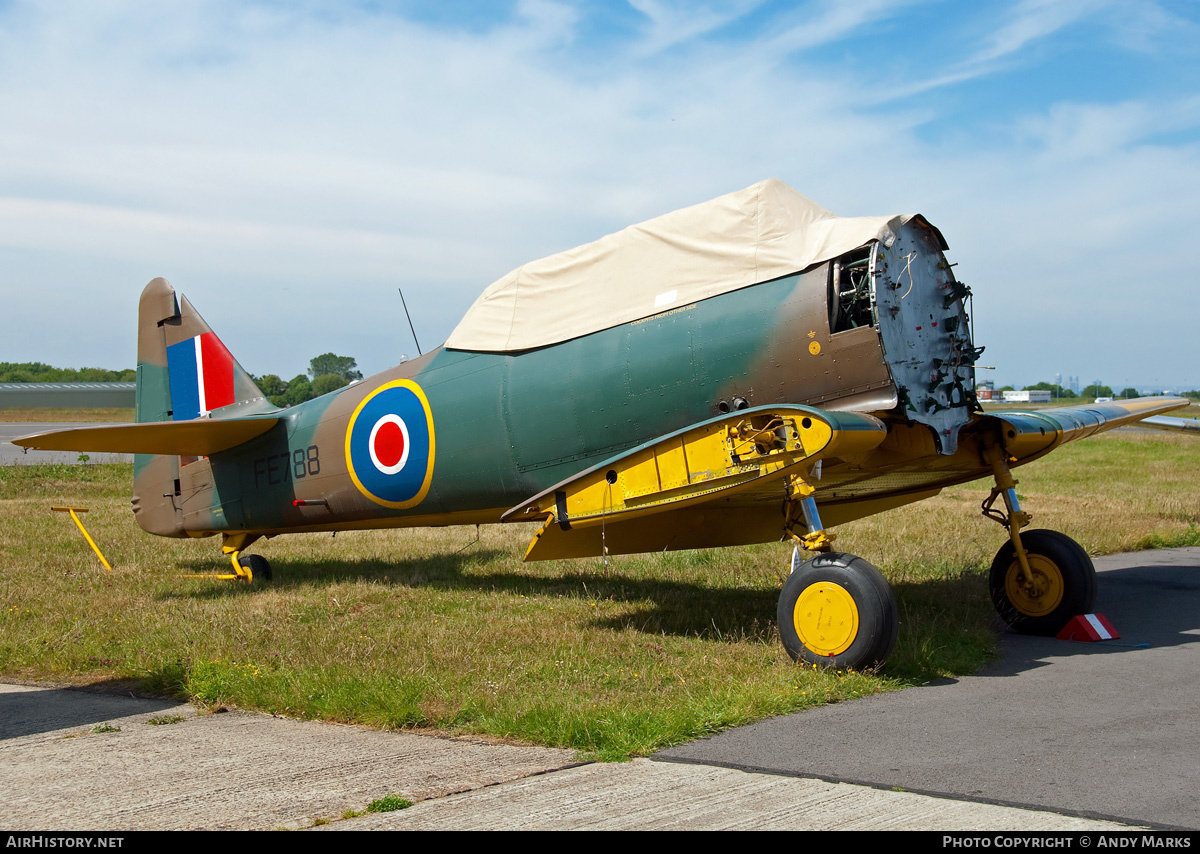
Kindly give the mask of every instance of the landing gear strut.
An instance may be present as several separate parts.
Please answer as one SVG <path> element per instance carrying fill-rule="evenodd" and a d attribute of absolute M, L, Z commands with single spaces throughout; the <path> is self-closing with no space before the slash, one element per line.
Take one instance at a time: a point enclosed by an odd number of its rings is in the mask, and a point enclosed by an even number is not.
<path fill-rule="evenodd" d="M 1052 530 L 1031 530 L 1022 535 L 1020 530 L 1031 522 L 1031 515 L 1021 510 L 1015 489 L 1016 485 L 1008 466 L 1009 459 L 997 442 L 985 448 L 984 457 L 992 466 L 996 484 L 981 508 L 983 515 L 1005 526 L 1011 539 L 1001 547 L 993 561 L 989 578 L 989 586 L 993 603 L 999 615 L 1014 631 L 1024 634 L 1050 636 L 1055 634 L 1074 616 L 1093 611 L 1097 591 L 1096 574 L 1091 559 L 1079 544 L 1065 535 Z M 998 496 L 1003 498 L 1004 511 L 993 507 Z"/>
<path fill-rule="evenodd" d="M 241 552 L 260 536 L 258 534 L 224 534 L 222 540 L 222 552 L 230 556 L 233 573 L 219 573 L 216 577 L 223 580 L 243 580 L 249 584 L 257 577 L 265 581 L 271 580 L 272 574 L 269 562 L 258 554 L 241 556 Z"/>
<path fill-rule="evenodd" d="M 890 586 L 879 570 L 861 557 L 831 550 L 832 535 L 826 534 L 808 483 L 793 484 L 807 533 L 803 536 L 792 534 L 799 547 L 820 552 L 817 556 L 796 566 L 784 584 L 777 606 L 777 622 L 782 643 L 793 660 L 843 669 L 862 669 L 882 664 L 895 646 L 899 625 L 897 604 Z"/>
<path fill-rule="evenodd" d="M 1093 563 L 1082 547 L 1066 535 L 1050 530 L 1031 530 L 1021 536 L 1029 569 L 1028 574 L 1016 555 L 1012 541 L 1001 547 L 992 564 L 989 583 L 993 604 L 1001 617 L 1016 633 L 1053 636 L 1075 615 L 1093 611 L 1096 595 L 1096 577 Z"/>

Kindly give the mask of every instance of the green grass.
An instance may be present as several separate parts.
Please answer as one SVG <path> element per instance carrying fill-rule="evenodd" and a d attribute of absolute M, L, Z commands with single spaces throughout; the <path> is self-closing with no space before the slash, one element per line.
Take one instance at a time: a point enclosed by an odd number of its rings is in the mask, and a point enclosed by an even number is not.
<path fill-rule="evenodd" d="M 275 565 L 275 582 L 250 586 L 184 575 L 225 570 L 217 540 L 168 540 L 142 534 L 128 510 L 131 466 L 20 466 L 0 469 L 0 677 L 116 685 L 193 701 L 204 707 L 239 707 L 304 718 L 361 723 L 383 728 L 469 733 L 570 748 L 589 758 L 623 759 L 761 718 L 971 672 L 995 654 L 996 635 L 985 572 L 1005 533 L 977 515 L 987 484 L 960 486 L 926 502 L 841 527 L 835 547 L 862 555 L 882 569 L 895 586 L 902 621 L 899 646 L 882 672 L 838 672 L 794 665 L 779 644 L 773 613 L 791 549 L 781 544 L 595 560 L 524 564 L 519 560 L 533 530 L 525 525 L 484 527 L 476 544 L 474 527 L 281 536 L 255 548 Z M 1195 497 L 1200 445 L 1189 435 L 1115 433 L 1073 444 L 1017 473 L 1020 493 L 1037 526 L 1064 530 L 1094 554 L 1159 545 L 1200 544 L 1200 506 Z M 91 508 L 82 518 L 115 569 L 105 573 L 69 518 L 48 509 L 63 502 Z"/>
<path fill-rule="evenodd" d="M 390 793 L 381 798 L 373 801 L 366 808 L 366 813 L 383 813 L 396 811 L 406 809 L 413 806 L 413 802 Z"/>
<path fill-rule="evenodd" d="M 114 422 L 121 423 L 132 422 L 136 419 L 133 407 L 125 408 L 19 408 L 0 409 L 0 422 Z"/>
<path fill-rule="evenodd" d="M 157 726 L 169 725 L 182 722 L 186 719 L 180 715 L 163 715 L 150 718 L 144 722 L 146 725 Z"/>

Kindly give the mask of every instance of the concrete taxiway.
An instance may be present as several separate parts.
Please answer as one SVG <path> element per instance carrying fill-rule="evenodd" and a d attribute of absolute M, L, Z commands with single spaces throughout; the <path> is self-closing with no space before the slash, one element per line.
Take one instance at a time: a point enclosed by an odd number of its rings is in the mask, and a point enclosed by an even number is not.
<path fill-rule="evenodd" d="M 84 427 L 112 426 L 108 424 L 84 422 L 0 422 L 0 465 L 17 465 L 103 463 L 132 462 L 133 458 L 132 454 L 90 453 L 85 455 L 72 451 L 47 451 L 27 450 L 11 444 L 11 440 L 17 437 L 46 432 Z"/>

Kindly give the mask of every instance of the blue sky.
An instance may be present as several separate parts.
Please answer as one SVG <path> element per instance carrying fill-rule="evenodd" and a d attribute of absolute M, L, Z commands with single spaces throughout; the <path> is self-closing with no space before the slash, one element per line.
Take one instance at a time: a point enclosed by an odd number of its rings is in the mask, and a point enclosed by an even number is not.
<path fill-rule="evenodd" d="M 1030 383 L 1059 374 L 1121 386 L 1200 387 L 1193 221 L 1200 193 L 1200 3 L 1190 2 L 862 0 L 858 2 L 372 2 L 0 2 L 0 360 L 122 367 L 134 364 L 136 297 L 147 280 L 162 274 L 190 298 L 250 372 L 292 376 L 320 351 L 352 355 L 370 373 L 415 354 L 396 288 L 402 286 L 425 348 L 442 341 L 483 287 L 525 261 L 574 246 L 643 219 L 777 176 L 840 215 L 922 212 L 946 234 L 958 275 L 975 289 L 976 336 L 1001 382 Z"/>

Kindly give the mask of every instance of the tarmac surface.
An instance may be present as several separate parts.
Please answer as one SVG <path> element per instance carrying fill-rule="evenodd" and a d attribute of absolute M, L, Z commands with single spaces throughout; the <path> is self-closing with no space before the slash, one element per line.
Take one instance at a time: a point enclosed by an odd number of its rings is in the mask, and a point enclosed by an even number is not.
<path fill-rule="evenodd" d="M 99 453 L 88 453 L 86 462 L 77 451 L 28 451 L 11 443 L 12 438 L 57 430 L 87 427 L 112 426 L 104 423 L 46 422 L 0 422 L 0 465 L 32 465 L 56 463 L 64 464 L 133 462 L 133 454 Z"/>
<path fill-rule="evenodd" d="M 304 722 L 240 712 L 199 715 L 192 706 L 75 689 L 0 684 L 0 791 L 6 828 L 27 830 L 228 829 L 783 829 L 1102 830 L 1137 826 L 1199 828 L 1200 689 L 1194 680 L 1200 636 L 1200 547 L 1100 557 L 1100 608 L 1124 636 L 1117 642 L 1085 644 L 1006 636 L 1001 660 L 979 675 L 776 718 L 628 763 L 578 764 L 570 751 Z M 389 793 L 416 803 L 402 811 L 345 817 Z"/>
<path fill-rule="evenodd" d="M 974 676 L 764 721 L 659 753 L 662 758 L 885 786 L 1163 826 L 1200 828 L 1200 594 L 1200 547 L 1096 557 L 1099 584 L 1098 607 L 1122 635 L 1119 640 L 1100 643 L 1072 643 L 1053 639 L 1005 635 L 1001 659 Z"/>

